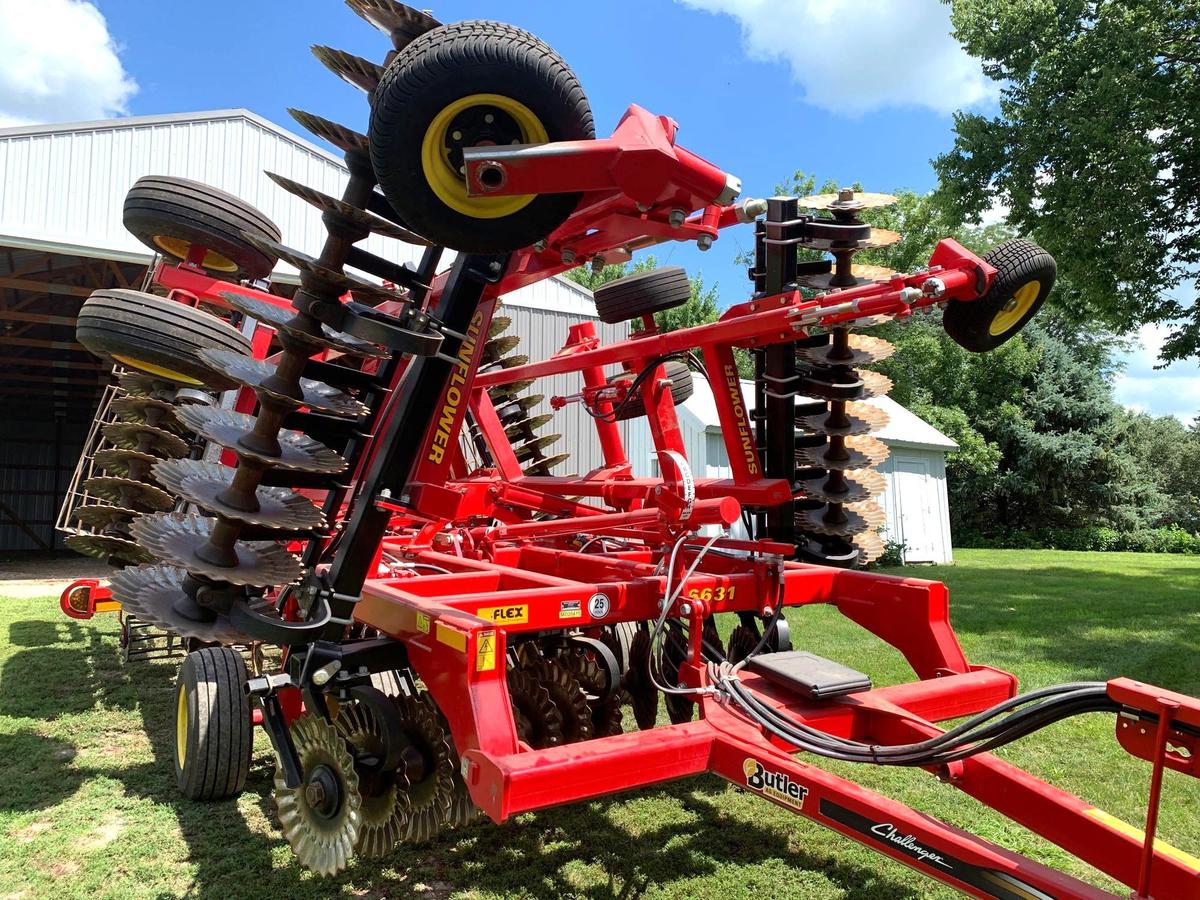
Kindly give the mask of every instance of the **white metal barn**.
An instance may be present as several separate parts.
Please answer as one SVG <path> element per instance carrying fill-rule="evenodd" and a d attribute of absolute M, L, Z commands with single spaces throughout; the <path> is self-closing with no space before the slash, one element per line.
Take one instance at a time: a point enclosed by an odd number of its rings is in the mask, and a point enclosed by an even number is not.
<path fill-rule="evenodd" d="M 958 446 L 942 433 L 887 396 L 867 401 L 885 411 L 891 420 L 885 429 L 874 434 L 892 450 L 889 458 L 880 469 L 887 479 L 887 488 L 880 501 L 888 514 L 884 537 L 905 544 L 905 560 L 910 563 L 952 563 L 952 551 L 944 455 Z M 697 477 L 725 478 L 732 475 L 711 390 L 706 379 L 694 377 L 694 393 L 677 410 L 689 460 Z M 646 476 L 656 473 L 657 464 L 648 426 L 641 419 L 628 438 L 627 453 L 637 475 Z M 743 396 L 752 403 L 754 384 L 749 381 L 742 381 Z"/>
<path fill-rule="evenodd" d="M 0 550 L 49 550 L 58 545 L 52 524 L 107 374 L 103 366 L 74 340 L 75 317 L 83 301 L 97 288 L 138 287 L 152 254 L 122 226 L 122 205 L 127 190 L 143 174 L 183 176 L 225 190 L 255 205 L 280 227 L 285 244 L 311 254 L 318 250 L 326 235 L 317 210 L 273 184 L 263 171 L 272 171 L 338 197 L 349 175 L 340 157 L 245 109 L 200 113 L 123 118 L 93 122 L 0 129 L 0 407 L 6 411 L 0 431 Z M 513 319 L 512 332 L 523 338 L 519 351 L 539 360 L 561 348 L 571 324 L 596 317 L 590 291 L 557 277 L 526 287 L 504 298 L 504 313 Z M 577 404 L 557 413 L 544 432 L 564 435 L 550 453 L 570 451 L 573 458 L 564 468 L 586 471 L 602 462 L 590 420 Z M 422 249 L 374 235 L 363 246 L 373 253 L 399 263 L 415 262 Z M 576 379 L 558 375 L 537 385 L 546 397 L 578 391 Z M 629 329 L 595 322 L 602 340 L 623 339 Z M 295 270 L 280 264 L 275 280 L 297 281 Z M 550 412 L 548 402 L 534 412 Z"/>

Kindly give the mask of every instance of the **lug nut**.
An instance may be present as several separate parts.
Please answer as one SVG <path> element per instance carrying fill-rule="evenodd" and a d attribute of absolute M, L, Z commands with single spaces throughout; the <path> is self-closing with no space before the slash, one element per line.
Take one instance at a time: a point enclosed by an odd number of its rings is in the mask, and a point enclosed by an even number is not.
<path fill-rule="evenodd" d="M 708 251 L 712 247 L 714 239 L 712 235 L 706 234 L 702 234 L 697 239 L 697 246 L 700 251 Z"/>

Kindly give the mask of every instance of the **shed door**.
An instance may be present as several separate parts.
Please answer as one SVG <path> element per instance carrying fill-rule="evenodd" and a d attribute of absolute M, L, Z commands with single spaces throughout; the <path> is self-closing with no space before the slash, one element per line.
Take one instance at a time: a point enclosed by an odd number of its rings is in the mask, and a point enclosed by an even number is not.
<path fill-rule="evenodd" d="M 934 510 L 936 493 L 928 459 L 913 456 L 895 459 L 895 482 L 897 497 L 898 519 L 901 533 L 900 538 L 905 545 L 905 562 L 933 562 L 937 560 L 936 543 L 939 523 Z"/>

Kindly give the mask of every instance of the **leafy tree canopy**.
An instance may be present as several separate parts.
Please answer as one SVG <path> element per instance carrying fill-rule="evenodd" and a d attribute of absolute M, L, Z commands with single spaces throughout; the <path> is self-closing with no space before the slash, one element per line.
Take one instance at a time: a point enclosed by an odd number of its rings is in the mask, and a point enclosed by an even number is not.
<path fill-rule="evenodd" d="M 1200 284 L 1200 7 L 1192 0 L 949 0 L 954 32 L 969 53 L 984 60 L 985 73 L 1001 84 L 999 115 L 956 114 L 954 148 L 934 162 L 942 183 L 941 195 L 953 218 L 969 222 L 994 203 L 1008 206 L 1008 222 L 1052 252 L 1066 278 L 1056 300 L 1077 321 L 1096 320 L 1123 334 L 1145 323 L 1171 323 L 1173 330 L 1162 351 L 1165 361 L 1200 354 L 1200 305 L 1183 299 L 1182 283 Z"/>

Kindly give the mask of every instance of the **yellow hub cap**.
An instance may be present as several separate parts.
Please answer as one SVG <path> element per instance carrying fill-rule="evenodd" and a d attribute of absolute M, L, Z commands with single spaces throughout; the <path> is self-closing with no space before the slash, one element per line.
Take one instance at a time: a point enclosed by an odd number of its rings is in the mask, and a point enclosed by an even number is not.
<path fill-rule="evenodd" d="M 125 366 L 169 380 L 188 385 L 202 386 L 203 382 L 194 378 L 164 367 L 159 366 L 134 358 L 116 354 L 112 354 L 113 358 Z"/>
<path fill-rule="evenodd" d="M 494 124 L 488 117 L 495 116 L 494 109 L 515 124 L 520 136 L 512 139 L 521 144 L 546 144 L 549 138 L 544 126 L 534 113 L 519 101 L 498 94 L 475 94 L 460 99 L 448 105 L 434 118 L 424 136 L 421 151 L 422 170 L 427 182 L 438 198 L 450 208 L 466 216 L 481 219 L 495 219 L 515 214 L 532 202 L 536 195 L 468 197 L 465 175 L 452 160 L 452 145 L 458 145 L 465 137 L 464 130 L 454 127 L 456 119 L 472 110 L 478 110 L 485 123 Z M 473 146 L 486 146 L 488 142 L 480 141 Z"/>
<path fill-rule="evenodd" d="M 176 758 L 180 769 L 184 768 L 186 760 L 188 723 L 187 692 L 185 687 L 181 685 L 177 692 L 176 729 Z"/>
<path fill-rule="evenodd" d="M 154 243 L 167 254 L 181 260 L 186 260 L 191 248 L 191 243 L 183 239 L 160 235 L 153 238 Z M 206 269 L 224 272 L 235 272 L 238 268 L 237 264 L 215 251 L 207 249 L 201 266 Z"/>
<path fill-rule="evenodd" d="M 996 315 L 990 324 L 989 331 L 991 335 L 996 336 L 1004 334 L 1017 326 L 1035 302 L 1040 292 L 1040 280 L 1031 280 L 1016 290 L 1010 300 Z"/>

